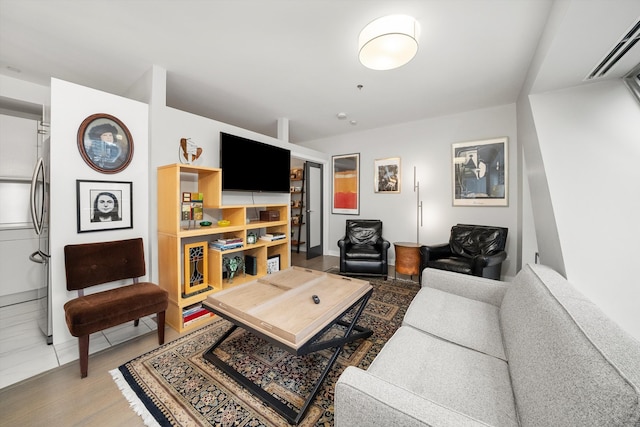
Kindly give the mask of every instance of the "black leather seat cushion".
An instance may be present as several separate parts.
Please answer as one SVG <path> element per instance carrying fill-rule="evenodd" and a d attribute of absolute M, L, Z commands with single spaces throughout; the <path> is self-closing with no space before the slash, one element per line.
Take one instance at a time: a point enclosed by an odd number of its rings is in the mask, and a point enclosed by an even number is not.
<path fill-rule="evenodd" d="M 471 261 L 470 259 L 461 257 L 451 257 L 427 262 L 427 267 L 450 271 L 459 273 L 468 274 L 472 274 Z"/>
<path fill-rule="evenodd" d="M 350 249 L 345 252 L 345 258 L 349 260 L 352 259 L 381 260 L 383 256 L 376 246 L 368 245 L 353 245 Z"/>

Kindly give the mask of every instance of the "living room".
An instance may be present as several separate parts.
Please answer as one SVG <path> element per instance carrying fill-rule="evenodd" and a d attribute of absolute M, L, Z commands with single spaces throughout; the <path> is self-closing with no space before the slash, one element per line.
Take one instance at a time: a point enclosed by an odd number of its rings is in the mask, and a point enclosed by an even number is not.
<path fill-rule="evenodd" d="M 135 127 L 136 155 L 129 170 L 118 178 L 135 182 L 135 194 L 149 194 L 149 204 L 135 209 L 135 231 L 146 236 L 150 276 L 157 276 L 155 171 L 158 166 L 175 163 L 179 138 L 189 137 L 204 147 L 203 164 L 217 166 L 215 141 L 219 131 L 232 131 L 273 144 L 291 148 L 293 157 L 322 163 L 325 167 L 325 254 L 337 255 L 336 241 L 343 235 L 346 216 L 331 214 L 330 189 L 331 156 L 352 153 L 360 153 L 360 217 L 381 219 L 390 240 L 413 240 L 418 232 L 421 244 L 445 242 L 453 223 L 497 224 L 509 228 L 508 259 L 503 269 L 504 279 L 512 279 L 523 265 L 537 261 L 552 267 L 567 277 L 635 338 L 640 338 L 640 320 L 636 309 L 639 296 L 634 272 L 627 263 L 619 267 L 619 253 L 633 248 L 638 236 L 632 223 L 640 205 L 630 185 L 638 179 L 637 168 L 619 166 L 624 158 L 634 159 L 638 153 L 639 106 L 620 78 L 539 91 L 540 81 L 549 71 L 544 65 L 549 56 L 566 55 L 569 49 L 558 47 L 562 39 L 554 26 L 587 19 L 579 13 L 580 2 L 556 2 L 552 11 L 518 98 L 493 106 L 484 105 L 435 117 L 426 117 L 381 127 L 290 144 L 270 136 L 167 107 L 166 97 L 172 72 L 154 64 L 129 93 L 111 94 L 109 88 L 88 88 L 83 82 L 55 80 L 50 88 L 36 85 L 35 92 L 51 92 L 51 99 L 68 113 L 63 119 L 52 110 L 52 123 L 60 124 L 51 132 L 56 141 L 72 141 L 58 151 L 59 159 L 76 157 L 77 122 L 108 103 L 118 109 Z M 455 207 L 451 199 L 451 144 L 506 136 L 509 141 L 509 202 L 507 207 Z M 60 253 L 62 245 L 87 239 L 77 233 L 75 221 L 69 220 L 57 229 L 58 266 L 52 279 L 58 284 L 56 328 L 60 342 L 69 341 L 60 306 L 67 300 Z M 58 166 L 56 197 L 58 218 L 73 216 L 65 206 L 75 206 L 75 179 L 104 179 L 100 174 L 86 173 L 86 166 L 80 161 L 67 170 Z M 400 157 L 402 168 L 401 194 L 375 194 L 373 188 L 373 164 L 376 159 Z M 23 98 L 16 92 L 34 93 L 32 83 L 2 74 L 0 83 L 0 96 Z M 609 11 L 608 2 L 596 2 L 588 14 L 594 24 Z M 614 15 L 638 16 L 636 2 L 621 2 Z M 421 200 L 423 225 L 416 224 L 416 207 Z M 628 30 L 628 24 L 616 26 L 614 40 Z M 414 169 L 422 198 L 417 202 L 414 188 Z M 245 203 L 232 195 L 224 203 Z M 113 239 L 125 235 L 121 232 L 109 232 Z M 281 199 L 261 196 L 261 202 Z M 365 83 L 362 94 L 371 87 Z"/>

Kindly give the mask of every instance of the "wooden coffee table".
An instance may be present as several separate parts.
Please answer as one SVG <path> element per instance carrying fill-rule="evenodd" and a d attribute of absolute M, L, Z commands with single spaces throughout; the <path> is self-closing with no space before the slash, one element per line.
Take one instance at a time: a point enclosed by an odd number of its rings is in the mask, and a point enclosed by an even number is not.
<path fill-rule="evenodd" d="M 292 267 L 250 282 L 211 295 L 202 303 L 205 308 L 233 323 L 232 327 L 204 354 L 204 358 L 211 362 L 270 406 L 293 424 L 299 423 L 345 344 L 372 335 L 372 330 L 358 326 L 357 322 L 373 291 L 371 284 L 367 281 L 296 267 Z M 295 411 L 216 356 L 214 351 L 238 326 L 291 353 L 298 356 L 330 348 L 336 349 L 299 412 Z M 324 333 L 335 325 L 340 325 L 344 331 L 343 336 L 321 340 Z M 341 319 L 353 309 L 354 313 L 348 322 Z M 319 303 L 314 302 L 313 295 L 318 297 Z"/>

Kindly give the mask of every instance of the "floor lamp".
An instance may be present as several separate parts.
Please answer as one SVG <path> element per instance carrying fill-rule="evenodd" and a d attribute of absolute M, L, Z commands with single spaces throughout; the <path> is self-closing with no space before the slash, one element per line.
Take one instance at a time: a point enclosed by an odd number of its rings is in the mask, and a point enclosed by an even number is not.
<path fill-rule="evenodd" d="M 417 232 L 416 239 L 416 243 L 420 245 L 420 228 L 423 224 L 422 219 L 422 202 L 420 199 L 419 186 L 419 182 L 416 178 L 416 168 L 414 165 L 414 191 L 416 194 L 417 211 L 416 222 L 416 228 Z"/>

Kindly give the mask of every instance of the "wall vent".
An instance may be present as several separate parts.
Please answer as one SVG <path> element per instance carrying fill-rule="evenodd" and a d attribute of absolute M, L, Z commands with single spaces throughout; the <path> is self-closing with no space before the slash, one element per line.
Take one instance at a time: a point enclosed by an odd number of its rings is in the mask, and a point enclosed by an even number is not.
<path fill-rule="evenodd" d="M 589 80 L 605 76 L 608 71 L 621 60 L 624 55 L 631 50 L 631 49 L 640 39 L 640 20 L 638 20 L 632 28 L 620 40 L 603 59 L 591 72 L 586 78 L 585 80 Z"/>

